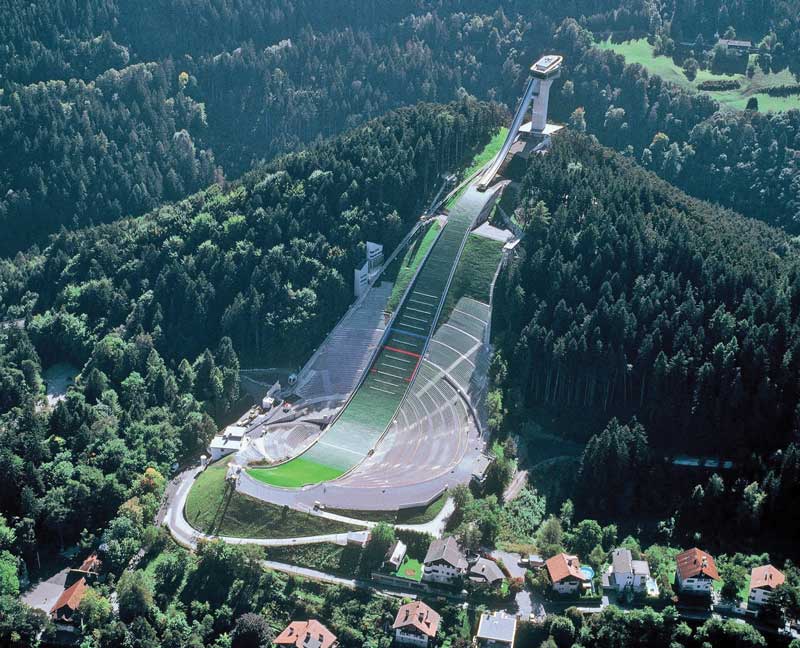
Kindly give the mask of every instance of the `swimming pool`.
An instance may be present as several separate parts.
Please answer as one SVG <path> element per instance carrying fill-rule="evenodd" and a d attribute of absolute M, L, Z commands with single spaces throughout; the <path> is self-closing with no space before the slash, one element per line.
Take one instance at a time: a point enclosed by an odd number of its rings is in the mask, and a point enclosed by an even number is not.
<path fill-rule="evenodd" d="M 595 572 L 593 568 L 585 565 L 580 567 L 580 571 L 583 572 L 586 577 L 590 580 L 594 579 L 595 573 Z"/>

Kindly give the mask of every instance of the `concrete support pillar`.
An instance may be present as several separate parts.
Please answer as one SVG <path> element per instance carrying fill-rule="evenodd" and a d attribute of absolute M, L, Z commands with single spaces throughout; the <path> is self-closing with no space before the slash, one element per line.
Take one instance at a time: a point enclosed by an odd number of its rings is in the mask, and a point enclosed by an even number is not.
<path fill-rule="evenodd" d="M 547 115 L 550 86 L 552 85 L 553 79 L 537 79 L 538 89 L 538 93 L 534 93 L 534 98 L 532 104 L 532 132 L 540 132 L 545 129 L 547 122 Z"/>

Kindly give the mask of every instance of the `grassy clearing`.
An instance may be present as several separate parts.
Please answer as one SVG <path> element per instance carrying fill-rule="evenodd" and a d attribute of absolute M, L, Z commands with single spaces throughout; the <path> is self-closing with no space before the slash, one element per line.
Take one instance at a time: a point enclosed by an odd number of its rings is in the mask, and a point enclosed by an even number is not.
<path fill-rule="evenodd" d="M 193 527 L 204 533 L 236 537 L 269 538 L 284 538 L 333 533 L 340 533 L 359 529 L 355 526 L 318 517 L 270 504 L 248 497 L 230 489 L 225 482 L 227 459 L 209 467 L 197 477 L 189 493 L 185 506 L 185 517 Z"/>
<path fill-rule="evenodd" d="M 422 565 L 419 561 L 406 555 L 397 570 L 395 576 L 416 582 L 420 582 L 422 578 L 422 574 L 423 570 Z"/>
<path fill-rule="evenodd" d="M 508 134 L 508 127 L 501 127 L 489 142 L 473 159 L 470 165 L 461 173 L 461 178 L 468 178 L 488 163 L 500 150 Z M 463 187 L 447 201 L 445 206 L 448 210 L 457 200 L 467 187 Z"/>
<path fill-rule="evenodd" d="M 306 459 L 301 456 L 278 466 L 267 468 L 248 468 L 248 474 L 259 481 L 275 486 L 289 488 L 298 488 L 305 485 L 318 483 L 336 478 L 342 474 L 341 470 Z"/>
<path fill-rule="evenodd" d="M 423 524 L 431 521 L 440 513 L 447 499 L 447 492 L 426 506 L 404 509 L 397 511 L 372 511 L 345 509 L 327 509 L 332 513 L 361 520 L 376 522 L 385 522 L 395 524 Z"/>
<path fill-rule="evenodd" d="M 361 547 L 354 545 L 341 546 L 330 543 L 285 547 L 271 547 L 266 550 L 267 559 L 322 571 L 349 578 L 354 577 L 358 574 L 362 551 Z"/>
<path fill-rule="evenodd" d="M 697 91 L 697 85 L 704 81 L 719 80 L 738 80 L 742 86 L 738 89 L 726 91 L 705 91 L 719 102 L 722 107 L 735 110 L 743 110 L 751 96 L 757 96 L 760 111 L 782 111 L 800 108 L 800 96 L 773 97 L 765 93 L 766 88 L 779 85 L 796 83 L 797 81 L 789 70 L 784 70 L 778 73 L 764 73 L 758 69 L 751 80 L 744 74 L 717 74 L 707 70 L 699 70 L 695 81 L 689 81 L 681 68 L 670 57 L 654 55 L 652 46 L 644 38 L 615 43 L 610 39 L 595 43 L 598 48 L 613 51 L 624 56 L 627 63 L 639 63 L 650 72 L 680 86 Z"/>
<path fill-rule="evenodd" d="M 397 308 L 404 293 L 425 256 L 435 241 L 441 229 L 441 223 L 437 220 L 433 220 L 422 237 L 417 238 L 409 247 L 402 259 L 396 258 L 391 265 L 397 267 L 388 269 L 382 280 L 391 280 L 392 277 L 396 277 L 392 291 L 386 307 L 387 312 L 392 312 Z"/>
<path fill-rule="evenodd" d="M 448 292 L 442 313 L 444 322 L 461 297 L 469 297 L 484 303 L 489 303 L 491 284 L 502 255 L 503 242 L 489 239 L 471 233 L 468 238 Z"/>

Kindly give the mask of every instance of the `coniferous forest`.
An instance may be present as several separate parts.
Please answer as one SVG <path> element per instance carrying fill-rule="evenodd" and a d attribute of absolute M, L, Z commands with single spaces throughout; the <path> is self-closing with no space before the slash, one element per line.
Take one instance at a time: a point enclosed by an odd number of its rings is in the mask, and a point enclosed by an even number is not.
<path fill-rule="evenodd" d="M 593 594 L 573 599 L 554 596 L 546 568 L 514 575 L 502 564 L 504 586 L 492 590 L 469 583 L 419 595 L 442 614 L 438 645 L 461 648 L 472 645 L 482 612 L 501 609 L 520 613 L 516 648 L 797 646 L 800 615 L 800 194 L 800 5 L 798 1 L 542 0 L 50 0 L 4 0 L 0 10 L 0 646 L 266 648 L 290 621 L 317 618 L 337 635 L 341 647 L 389 648 L 401 599 L 363 587 L 398 539 L 423 558 L 433 537 L 392 523 L 429 523 L 450 499 L 444 528 L 472 558 L 500 548 L 510 556 L 574 554 L 595 573 Z M 202 539 L 188 552 L 162 526 L 167 503 L 217 433 L 249 407 L 241 369 L 303 366 L 353 302 L 353 268 L 362 264 L 368 239 L 391 251 L 406 237 L 451 173 L 459 178 L 511 119 L 535 59 L 551 51 L 565 58 L 550 95 L 549 120 L 566 126 L 545 155 L 517 156 L 502 172 L 509 182 L 490 215 L 491 225 L 513 228 L 521 240 L 504 254 L 494 285 L 484 436 L 491 461 L 484 480 L 455 486 L 424 510 L 378 514 L 367 545 L 254 546 Z M 364 530 L 351 519 L 319 516 L 241 496 L 224 481 L 203 495 L 217 537 L 232 518 L 242 539 L 265 527 L 279 539 Z M 102 555 L 101 576 L 87 588 L 66 639 L 31 591 L 95 551 Z M 603 576 L 620 546 L 648 563 L 660 593 L 652 599 L 602 607 Z M 717 609 L 686 607 L 675 585 L 675 555 L 694 545 L 718 557 Z M 729 612 L 747 599 L 751 569 L 768 563 L 782 570 L 787 580 L 758 612 Z M 713 94 L 735 88 L 725 65 L 751 79 L 781 79 L 736 110 Z M 665 70 L 676 64 L 688 84 L 600 44 L 643 43 Z M 798 99 L 788 110 L 758 110 L 766 95 Z M 54 399 L 51 378 L 62 367 L 73 381 Z M 741 59 L 719 40 L 750 42 Z M 303 578 L 296 567 L 322 570 L 329 581 Z M 516 608 L 518 594 L 528 595 L 533 615 Z M 264 569 L 264 559 L 290 565 L 285 571 Z"/>

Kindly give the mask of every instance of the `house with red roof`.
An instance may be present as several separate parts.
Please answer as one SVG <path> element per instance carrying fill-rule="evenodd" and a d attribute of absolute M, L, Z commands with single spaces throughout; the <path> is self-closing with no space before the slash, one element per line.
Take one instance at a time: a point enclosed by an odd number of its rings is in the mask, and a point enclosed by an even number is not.
<path fill-rule="evenodd" d="M 753 568 L 751 572 L 749 587 L 748 607 L 753 608 L 757 608 L 767 601 L 777 587 L 785 582 L 785 577 L 783 573 L 770 564 Z"/>
<path fill-rule="evenodd" d="M 339 645 L 336 636 L 331 632 L 320 622 L 314 619 L 306 621 L 293 621 L 279 634 L 274 641 L 274 646 L 293 646 L 297 648 L 335 648 Z"/>
<path fill-rule="evenodd" d="M 392 627 L 395 633 L 395 640 L 396 644 L 416 646 L 425 648 L 434 643 L 441 619 L 440 615 L 426 604 L 420 601 L 413 601 L 400 607 Z"/>
<path fill-rule="evenodd" d="M 713 557 L 706 552 L 697 548 L 693 548 L 676 555 L 676 582 L 681 593 L 700 595 L 711 595 L 714 581 L 721 580 Z"/>
<path fill-rule="evenodd" d="M 50 615 L 54 622 L 69 624 L 76 624 L 79 620 L 78 608 L 88 589 L 88 585 L 85 578 L 81 577 L 63 591 L 51 609 Z"/>
<path fill-rule="evenodd" d="M 589 577 L 580 569 L 581 565 L 578 557 L 564 553 L 560 553 L 552 557 L 545 562 L 545 566 L 552 585 L 552 589 L 559 594 L 574 594 L 578 592 L 583 588 L 585 584 L 589 584 Z"/>

